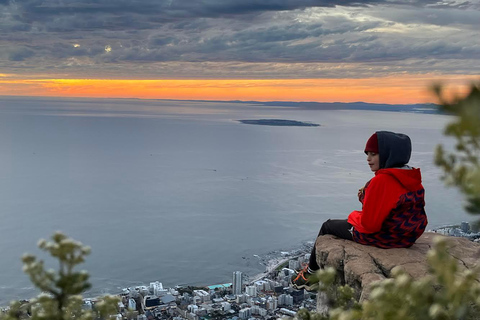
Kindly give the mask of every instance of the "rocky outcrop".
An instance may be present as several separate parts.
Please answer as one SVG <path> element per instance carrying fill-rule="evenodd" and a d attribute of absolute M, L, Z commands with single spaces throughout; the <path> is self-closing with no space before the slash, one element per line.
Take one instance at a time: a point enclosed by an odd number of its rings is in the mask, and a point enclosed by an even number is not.
<path fill-rule="evenodd" d="M 426 275 L 428 271 L 426 259 L 426 253 L 431 249 L 433 238 L 441 235 L 434 233 L 424 233 L 411 248 L 382 249 L 359 244 L 352 241 L 341 239 L 328 235 L 317 237 L 316 244 L 317 263 L 323 268 L 330 266 L 337 270 L 341 282 L 354 288 L 360 301 L 367 299 L 370 292 L 370 286 L 372 282 L 389 278 L 394 267 L 401 266 L 407 274 L 417 279 Z M 449 254 L 458 260 L 460 265 L 470 269 L 479 261 L 480 253 L 480 245 L 464 238 L 454 237 L 448 237 L 450 245 Z"/>

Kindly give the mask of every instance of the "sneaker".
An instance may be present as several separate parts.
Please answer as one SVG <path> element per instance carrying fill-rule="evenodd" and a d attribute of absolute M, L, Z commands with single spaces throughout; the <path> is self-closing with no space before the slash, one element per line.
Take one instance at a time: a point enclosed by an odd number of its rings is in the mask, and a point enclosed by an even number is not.
<path fill-rule="evenodd" d="M 307 267 L 306 267 L 296 275 L 292 276 L 290 280 L 290 283 L 293 288 L 297 290 L 301 290 L 304 289 L 308 291 L 316 291 L 318 288 L 318 279 L 316 279 L 315 275 L 308 272 Z"/>

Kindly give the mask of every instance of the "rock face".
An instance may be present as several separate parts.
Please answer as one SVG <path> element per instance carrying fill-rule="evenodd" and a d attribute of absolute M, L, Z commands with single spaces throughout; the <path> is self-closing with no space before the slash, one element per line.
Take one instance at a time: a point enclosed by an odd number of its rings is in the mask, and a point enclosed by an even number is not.
<path fill-rule="evenodd" d="M 428 271 L 426 259 L 426 253 L 432 246 L 433 238 L 441 235 L 434 233 L 424 233 L 411 248 L 405 248 L 383 249 L 359 244 L 352 241 L 341 239 L 328 235 L 318 237 L 316 241 L 317 264 L 322 267 L 334 267 L 340 276 L 341 281 L 355 289 L 360 301 L 367 299 L 370 292 L 370 284 L 374 281 L 382 280 L 390 277 L 392 269 L 397 266 L 401 266 L 405 272 L 414 278 L 420 278 L 426 275 Z M 480 245 L 464 238 L 454 237 L 447 237 L 451 247 L 449 251 L 450 255 L 457 259 L 461 265 L 467 268 L 471 268 L 479 261 L 480 253 Z"/>

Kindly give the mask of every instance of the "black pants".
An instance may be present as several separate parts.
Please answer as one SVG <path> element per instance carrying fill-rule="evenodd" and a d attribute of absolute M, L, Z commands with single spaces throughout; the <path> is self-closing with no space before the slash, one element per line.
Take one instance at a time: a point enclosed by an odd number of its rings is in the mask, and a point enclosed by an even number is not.
<path fill-rule="evenodd" d="M 318 235 L 318 236 L 323 235 L 330 234 L 343 239 L 349 240 L 353 240 L 352 234 L 351 234 L 350 230 L 353 226 L 344 219 L 329 219 L 323 223 Z M 320 269 L 316 261 L 316 249 L 314 244 L 311 254 L 309 262 L 309 268 L 313 271 Z"/>

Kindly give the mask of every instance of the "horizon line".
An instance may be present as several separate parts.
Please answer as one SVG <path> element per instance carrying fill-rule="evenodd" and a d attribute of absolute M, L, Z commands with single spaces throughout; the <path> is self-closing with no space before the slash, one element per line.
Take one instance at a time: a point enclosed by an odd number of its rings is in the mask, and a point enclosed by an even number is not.
<path fill-rule="evenodd" d="M 307 100 L 303 101 L 283 100 L 242 100 L 238 99 L 230 100 L 194 99 L 149 98 L 133 97 L 96 97 L 92 96 L 88 97 L 84 96 L 60 96 L 38 95 L 0 95 L 0 99 L 4 97 L 9 98 L 33 98 L 54 99 L 66 100 L 70 99 L 79 100 L 130 100 L 153 101 L 168 101 L 191 102 L 203 102 L 226 103 L 257 103 L 261 104 L 278 103 L 307 104 L 326 104 L 330 105 L 337 104 L 343 104 L 347 105 L 358 104 L 379 105 L 400 106 L 409 106 L 424 105 L 439 106 L 439 104 L 431 102 L 419 103 L 391 103 L 383 102 L 385 103 L 361 101 L 348 102 L 336 101 L 331 102 L 325 101 L 317 101 Z"/>

